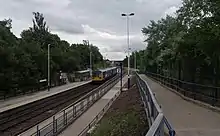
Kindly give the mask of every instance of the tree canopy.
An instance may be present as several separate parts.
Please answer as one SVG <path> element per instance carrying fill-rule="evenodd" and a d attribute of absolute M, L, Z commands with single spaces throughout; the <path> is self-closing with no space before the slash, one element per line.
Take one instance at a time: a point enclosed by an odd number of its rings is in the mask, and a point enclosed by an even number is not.
<path fill-rule="evenodd" d="M 11 31 L 12 25 L 12 19 L 6 19 L 0 22 L 0 66 L 0 93 L 10 93 L 19 90 L 25 91 L 31 89 L 37 85 L 41 79 L 47 79 L 47 60 L 48 44 L 50 44 L 50 51 L 51 79 L 51 83 L 55 83 L 57 78 L 57 73 L 61 71 L 64 72 L 71 73 L 78 70 L 85 69 L 89 67 L 89 56 L 90 48 L 88 45 L 80 44 L 71 44 L 64 40 L 61 40 L 57 34 L 53 34 L 51 33 L 43 15 L 38 12 L 33 12 L 33 26 L 21 32 L 21 38 L 16 37 Z M 91 45 L 91 49 L 93 57 L 93 63 L 103 62 L 103 58 L 99 50 L 96 46 Z"/>
<path fill-rule="evenodd" d="M 217 77 L 219 76 L 219 67 L 220 45 L 219 47 L 220 39 L 220 2 L 211 0 L 183 0 L 182 5 L 177 11 L 175 16 L 167 16 L 157 21 L 151 21 L 148 26 L 144 27 L 142 30 L 143 35 L 147 37 L 145 41 L 148 45 L 146 49 L 137 53 L 141 57 L 137 57 L 137 62 L 142 70 L 147 71 L 158 73 L 168 76 L 170 76 L 184 80 L 193 82 L 209 84 L 213 84 L 218 85 Z M 134 56 L 132 54 L 131 58 Z"/>

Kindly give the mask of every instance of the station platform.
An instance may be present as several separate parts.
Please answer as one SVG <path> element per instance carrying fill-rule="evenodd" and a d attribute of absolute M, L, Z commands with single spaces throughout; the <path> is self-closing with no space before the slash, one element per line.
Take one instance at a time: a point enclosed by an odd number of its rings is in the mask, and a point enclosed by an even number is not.
<path fill-rule="evenodd" d="M 120 92 L 120 81 L 111 89 L 100 99 L 94 104 L 74 122 L 65 130 L 61 133 L 60 132 L 59 136 L 78 136 L 78 135 L 98 114 L 118 92 Z M 122 86 L 126 83 L 127 79 L 127 76 L 125 76 L 122 80 Z"/>
<path fill-rule="evenodd" d="M 63 92 L 76 87 L 86 84 L 92 81 L 90 80 L 91 81 L 87 81 L 77 82 L 71 83 L 56 87 L 50 89 L 50 91 L 44 90 L 45 91 L 40 91 L 38 92 L 25 95 L 4 100 L 0 100 L 0 113 L 7 110 L 21 106 L 37 100 L 52 96 L 53 95 Z"/>
<path fill-rule="evenodd" d="M 220 114 L 204 107 L 202 107 L 191 102 L 185 100 L 173 92 L 162 86 L 158 83 L 144 75 L 140 75 L 148 84 L 151 89 L 155 94 L 156 98 L 158 102 L 161 106 L 164 114 L 173 127 L 176 132 L 176 136 L 219 136 L 220 134 Z"/>

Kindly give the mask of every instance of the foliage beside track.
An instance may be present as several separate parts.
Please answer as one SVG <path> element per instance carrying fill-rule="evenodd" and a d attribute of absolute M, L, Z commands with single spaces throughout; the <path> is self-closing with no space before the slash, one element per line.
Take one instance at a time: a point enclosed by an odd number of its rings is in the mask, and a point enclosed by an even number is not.
<path fill-rule="evenodd" d="M 27 29 L 21 32 L 21 38 L 16 37 L 11 31 L 12 25 L 12 19 L 6 19 L 0 22 L 0 95 L 5 94 L 16 94 L 17 91 L 24 92 L 34 89 L 38 87 L 39 80 L 43 79 L 47 79 L 47 56 L 48 44 L 50 44 L 51 74 L 51 84 L 57 84 L 59 77 L 58 73 L 61 71 L 64 72 L 71 73 L 76 70 L 85 69 L 89 66 L 89 55 L 90 49 L 88 45 L 80 44 L 71 44 L 64 40 L 61 40 L 59 36 L 50 32 L 45 20 L 43 14 L 34 11 L 33 16 L 33 25 Z M 104 65 L 102 56 L 99 50 L 96 46 L 91 45 L 92 55 L 93 59 L 92 60 L 94 64 L 100 63 Z"/>
<path fill-rule="evenodd" d="M 148 45 L 146 49 L 138 52 L 137 55 L 137 64 L 142 71 L 149 71 L 155 73 L 159 73 L 163 75 L 174 77 L 186 81 L 209 85 L 219 86 L 220 83 L 218 79 L 220 75 L 220 69 L 219 65 L 220 57 L 220 45 L 219 47 L 220 39 L 220 2 L 211 0 L 183 0 L 182 5 L 176 12 L 176 16 L 167 16 L 157 21 L 152 21 L 145 27 L 142 30 L 143 35 L 147 37 L 145 41 Z M 134 56 L 134 52 L 131 57 L 131 65 L 133 68 Z M 123 62 L 127 65 L 127 59 Z"/>

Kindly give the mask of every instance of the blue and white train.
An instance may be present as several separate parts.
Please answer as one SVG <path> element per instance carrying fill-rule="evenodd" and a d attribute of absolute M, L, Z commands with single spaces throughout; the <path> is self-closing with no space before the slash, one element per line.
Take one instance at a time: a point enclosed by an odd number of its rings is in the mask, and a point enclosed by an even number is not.
<path fill-rule="evenodd" d="M 95 83 L 99 83 L 105 81 L 109 79 L 117 74 L 117 67 L 113 67 L 109 68 L 101 69 L 94 71 L 93 70 L 92 78 L 92 82 Z"/>

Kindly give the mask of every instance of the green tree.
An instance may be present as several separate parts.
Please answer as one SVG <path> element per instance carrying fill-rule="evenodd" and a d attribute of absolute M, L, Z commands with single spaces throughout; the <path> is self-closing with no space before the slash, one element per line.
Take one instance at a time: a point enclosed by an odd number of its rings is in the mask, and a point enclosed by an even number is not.
<path fill-rule="evenodd" d="M 21 38 L 17 38 L 11 31 L 12 23 L 12 19 L 6 19 L 0 22 L 0 82 L 0 96 L 5 95 L 13 95 L 19 92 L 24 93 L 31 90 L 38 88 L 39 84 L 39 80 L 43 79 L 47 79 L 47 67 L 48 59 L 47 61 L 48 44 L 50 44 L 50 55 L 51 77 L 51 83 L 56 85 L 59 80 L 59 72 L 74 73 L 74 71 L 85 69 L 87 68 L 89 63 L 89 59 L 90 47 L 86 45 L 82 44 L 74 44 L 70 45 L 67 41 L 63 40 L 56 34 L 52 34 L 49 30 L 45 20 L 43 14 L 38 12 L 33 12 L 33 26 L 21 32 Z M 100 63 L 102 60 L 102 56 L 97 47 L 92 45 L 91 48 L 93 55 L 93 63 Z"/>
<path fill-rule="evenodd" d="M 219 65 L 220 47 L 218 46 L 220 41 L 219 34 L 220 36 L 220 30 L 219 26 L 220 18 L 220 5 L 219 1 L 205 0 L 183 0 L 182 6 L 177 10 L 175 17 L 168 16 L 157 21 L 151 21 L 148 26 L 143 28 L 142 31 L 143 35 L 147 37 L 145 41 L 148 43 L 148 47 L 144 50 L 139 52 L 137 58 L 139 62 L 143 62 L 142 69 L 153 72 L 158 73 L 165 75 L 170 76 L 184 80 L 194 82 L 205 84 L 213 84 L 218 85 L 217 77 L 219 76 Z"/>

